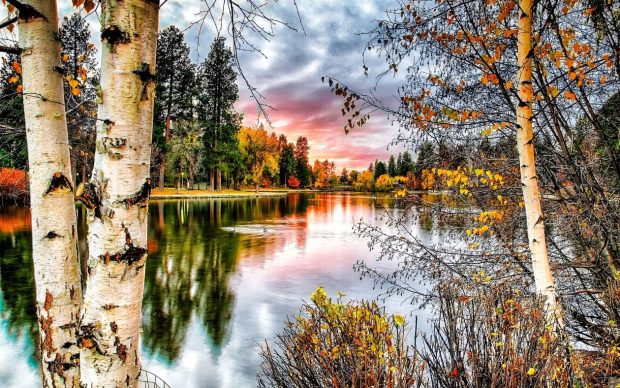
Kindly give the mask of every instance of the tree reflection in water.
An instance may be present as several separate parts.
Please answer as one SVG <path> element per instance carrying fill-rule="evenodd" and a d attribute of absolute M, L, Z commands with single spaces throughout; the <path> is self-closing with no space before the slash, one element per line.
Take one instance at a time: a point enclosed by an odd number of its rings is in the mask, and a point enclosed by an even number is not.
<path fill-rule="evenodd" d="M 274 249 L 274 239 L 266 237 L 257 241 L 239 233 L 221 228 L 243 225 L 267 219 L 275 219 L 305 211 L 308 205 L 307 198 L 295 194 L 287 198 L 185 201 L 158 201 L 151 204 L 149 219 L 149 257 L 146 272 L 143 312 L 143 344 L 146 351 L 171 363 L 178 359 L 183 348 L 190 323 L 194 317 L 202 324 L 212 347 L 211 351 L 217 355 L 227 340 L 228 326 L 231 319 L 235 300 L 235 296 L 229 283 L 238 266 L 242 249 L 246 254 L 248 249 L 254 252 Z"/>

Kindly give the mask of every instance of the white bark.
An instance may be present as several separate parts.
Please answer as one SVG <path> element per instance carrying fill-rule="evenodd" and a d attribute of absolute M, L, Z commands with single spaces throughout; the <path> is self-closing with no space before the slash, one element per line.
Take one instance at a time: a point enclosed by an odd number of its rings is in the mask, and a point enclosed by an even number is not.
<path fill-rule="evenodd" d="M 532 0 L 519 0 L 518 58 L 519 86 L 518 95 L 520 101 L 517 106 L 517 144 L 519 156 L 521 182 L 527 221 L 527 232 L 532 261 L 533 272 L 537 292 L 545 297 L 547 317 L 550 321 L 561 323 L 561 310 L 557 297 L 554 278 L 551 271 L 545 236 L 544 218 L 541 206 L 541 198 L 536 171 L 533 139 L 532 116 L 533 87 L 532 82 L 532 62 L 530 54 L 532 46 L 532 27 L 533 11 Z"/>
<path fill-rule="evenodd" d="M 27 7 L 21 11 L 18 27 L 23 80 L 24 106 L 29 162 L 33 255 L 40 340 L 42 383 L 45 387 L 79 387 L 79 350 L 77 346 L 76 332 L 82 295 L 80 268 L 77 249 L 76 214 L 72 184 L 72 177 L 64 102 L 63 81 L 62 76 L 54 67 L 60 64 L 60 43 L 57 38 L 58 28 L 57 4 L 55 0 L 33 0 L 22 2 Z"/>
<path fill-rule="evenodd" d="M 150 188 L 149 174 L 153 111 L 155 62 L 158 27 L 158 0 L 107 0 L 102 2 L 101 15 L 102 35 L 101 88 L 97 133 L 97 148 L 92 178 L 83 195 L 89 197 L 89 245 L 88 276 L 81 327 L 81 346 L 82 384 L 89 387 L 136 387 L 140 371 L 139 340 L 147 240 L 147 205 Z"/>

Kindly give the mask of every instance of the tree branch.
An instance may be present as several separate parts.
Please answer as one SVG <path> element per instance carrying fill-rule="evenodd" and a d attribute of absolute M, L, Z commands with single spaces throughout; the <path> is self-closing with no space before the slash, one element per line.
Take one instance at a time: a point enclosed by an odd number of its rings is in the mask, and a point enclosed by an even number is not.
<path fill-rule="evenodd" d="M 18 20 L 18 17 L 14 17 L 9 19 L 4 22 L 0 23 L 0 29 L 4 28 L 14 23 Z"/>
<path fill-rule="evenodd" d="M 25 20 L 37 18 L 41 18 L 46 19 L 46 17 L 33 7 L 27 4 L 24 4 L 19 1 L 15 0 L 6 0 L 6 2 L 14 6 L 18 10 L 19 14 L 19 19 Z"/>
<path fill-rule="evenodd" d="M 0 52 L 2 52 L 12 54 L 20 55 L 22 50 L 18 47 L 14 46 L 4 46 L 0 45 Z"/>

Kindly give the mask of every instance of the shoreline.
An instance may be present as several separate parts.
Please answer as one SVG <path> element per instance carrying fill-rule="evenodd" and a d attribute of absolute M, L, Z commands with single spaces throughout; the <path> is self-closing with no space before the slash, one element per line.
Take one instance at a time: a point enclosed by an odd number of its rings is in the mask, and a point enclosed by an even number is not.
<path fill-rule="evenodd" d="M 256 192 L 253 190 L 243 190 L 239 191 L 231 190 L 214 191 L 206 190 L 188 190 L 186 189 L 177 191 L 176 189 L 171 188 L 167 188 L 162 191 L 158 189 L 153 189 L 149 198 L 151 200 L 182 199 L 210 199 L 233 198 L 244 198 L 267 197 L 282 197 L 294 192 L 301 192 L 304 190 L 289 190 L 285 189 L 277 190 L 263 190 Z"/>

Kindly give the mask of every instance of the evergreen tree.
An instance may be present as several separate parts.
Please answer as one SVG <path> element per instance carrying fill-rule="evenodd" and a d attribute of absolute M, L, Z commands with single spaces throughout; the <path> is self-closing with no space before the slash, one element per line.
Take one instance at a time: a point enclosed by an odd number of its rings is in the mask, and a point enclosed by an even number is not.
<path fill-rule="evenodd" d="M 287 143 L 282 149 L 280 153 L 279 163 L 280 173 L 279 171 L 280 184 L 286 186 L 289 177 L 295 175 L 295 164 L 294 145 L 291 143 Z"/>
<path fill-rule="evenodd" d="M 296 176 L 300 182 L 300 187 L 306 187 L 310 186 L 311 182 L 311 170 L 309 164 L 309 148 L 308 141 L 306 137 L 300 136 L 297 140 L 295 148 L 295 168 Z"/>
<path fill-rule="evenodd" d="M 199 88 L 197 111 L 197 116 L 204 128 L 204 141 L 206 154 L 205 161 L 206 166 L 210 171 L 211 186 L 221 190 L 221 175 L 222 165 L 225 161 L 226 151 L 234 143 L 240 128 L 241 116 L 234 109 L 234 103 L 238 100 L 239 94 L 236 79 L 237 75 L 233 68 L 234 60 L 232 52 L 225 44 L 225 37 L 216 37 L 211 46 L 211 50 L 206 60 L 199 66 L 197 83 Z"/>
<path fill-rule="evenodd" d="M 195 85 L 195 65 L 191 63 L 189 56 L 190 50 L 185 41 L 183 33 L 175 26 L 170 26 L 162 31 L 158 36 L 157 50 L 156 95 L 154 109 L 154 129 L 153 142 L 162 153 L 157 167 L 159 171 L 159 187 L 164 188 L 164 173 L 166 166 L 167 153 L 170 151 L 167 145 L 171 137 L 171 120 L 191 120 L 193 116 L 193 92 Z"/>
<path fill-rule="evenodd" d="M 406 172 L 405 171 L 405 175 L 403 175 L 402 158 L 402 153 L 399 153 L 396 162 L 396 167 L 397 175 L 401 176 L 406 176 Z"/>
<path fill-rule="evenodd" d="M 375 180 L 379 178 L 382 175 L 387 174 L 387 169 L 386 164 L 382 161 L 378 161 L 377 160 L 376 165 L 374 172 L 374 176 Z"/>
<path fill-rule="evenodd" d="M 67 125 L 70 147 L 70 152 L 74 181 L 86 182 L 93 166 L 96 131 L 95 127 L 97 114 L 97 88 L 99 84 L 99 74 L 95 46 L 90 42 L 91 36 L 88 23 L 78 14 L 74 14 L 69 17 L 64 17 L 59 33 L 62 50 L 61 56 L 65 75 L 64 92 L 67 116 Z"/>
<path fill-rule="evenodd" d="M 392 177 L 396 176 L 398 175 L 398 171 L 397 171 L 395 159 L 393 155 L 391 155 L 389 159 L 387 168 L 388 174 Z"/>
<path fill-rule="evenodd" d="M 419 177 L 422 171 L 422 170 L 432 168 L 436 162 L 436 157 L 435 150 L 431 142 L 424 142 L 421 146 L 418 152 L 417 159 L 415 166 L 415 174 Z"/>
<path fill-rule="evenodd" d="M 410 153 L 406 150 L 402 155 L 402 159 L 400 164 L 401 166 L 399 170 L 399 175 L 403 176 L 407 176 L 408 172 L 416 170 L 415 169 L 415 168 L 413 160 Z"/>

